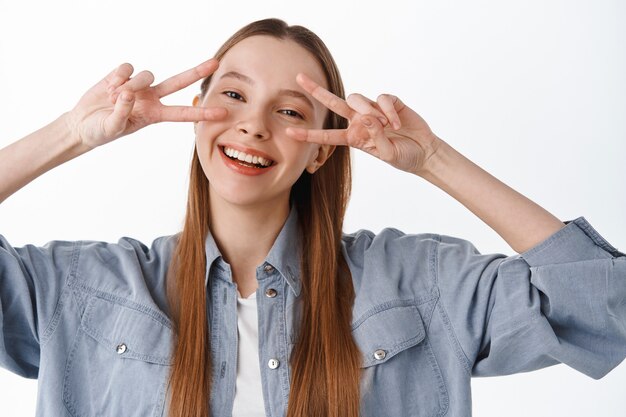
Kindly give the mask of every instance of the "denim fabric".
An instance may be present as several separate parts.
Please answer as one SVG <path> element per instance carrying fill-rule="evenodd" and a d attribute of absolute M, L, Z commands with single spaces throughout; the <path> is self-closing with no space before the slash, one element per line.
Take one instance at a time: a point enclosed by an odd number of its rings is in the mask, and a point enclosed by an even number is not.
<path fill-rule="evenodd" d="M 582 216 L 521 255 L 481 254 L 466 240 L 435 234 L 408 235 L 391 228 L 377 234 L 364 230 L 343 236 L 343 250 L 352 274 L 356 296 L 353 308 L 352 334 L 362 354 L 361 415 L 365 417 L 406 416 L 471 416 L 470 376 L 504 375 L 564 363 L 594 378 L 602 377 L 626 357 L 626 256 L 607 243 Z M 20 375 L 39 379 L 37 416 L 163 416 L 167 407 L 167 377 L 171 364 L 173 332 L 165 296 L 165 275 L 177 235 L 158 238 L 149 247 L 131 238 L 121 238 L 118 243 L 53 241 L 44 246 L 14 248 L 0 235 L 0 365 Z M 288 359 L 297 338 L 302 287 L 299 264 L 297 214 L 293 209 L 264 263 L 257 268 L 258 290 L 259 359 L 266 416 L 285 416 L 288 401 L 290 374 Z M 206 238 L 207 273 L 206 279 L 213 371 L 211 406 L 212 416 L 231 416 L 235 385 L 237 341 L 236 292 L 229 265 L 223 260 L 211 235 Z"/>

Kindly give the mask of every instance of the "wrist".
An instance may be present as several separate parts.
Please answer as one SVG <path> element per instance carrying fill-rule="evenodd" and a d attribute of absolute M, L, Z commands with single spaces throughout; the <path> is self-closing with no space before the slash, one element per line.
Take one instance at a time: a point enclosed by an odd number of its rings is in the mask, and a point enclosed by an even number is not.
<path fill-rule="evenodd" d="M 425 158 L 419 169 L 414 172 L 417 175 L 433 183 L 432 179 L 441 175 L 442 171 L 452 164 L 453 154 L 456 152 L 448 143 L 436 136 L 430 147 L 430 151 Z"/>
<path fill-rule="evenodd" d="M 69 151 L 78 155 L 85 153 L 93 149 L 93 148 L 84 143 L 75 115 L 70 111 L 61 115 L 60 119 L 65 127 L 67 133 L 64 135 L 66 145 Z"/>

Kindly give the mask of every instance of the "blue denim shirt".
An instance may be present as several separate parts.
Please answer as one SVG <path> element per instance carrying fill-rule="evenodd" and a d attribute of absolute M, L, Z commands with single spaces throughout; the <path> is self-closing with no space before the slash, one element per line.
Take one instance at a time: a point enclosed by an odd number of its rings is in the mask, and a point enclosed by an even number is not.
<path fill-rule="evenodd" d="M 602 377 L 626 357 L 626 256 L 607 243 L 582 216 L 522 255 L 480 254 L 469 241 L 436 234 L 409 235 L 390 228 L 377 234 L 364 230 L 343 236 L 343 250 L 352 274 L 356 296 L 353 308 L 352 333 L 362 354 L 361 415 L 365 417 L 406 416 L 471 416 L 470 377 L 530 371 L 562 362 L 594 378 Z M 44 246 L 14 248 L 0 235 L 0 365 L 24 377 L 39 378 L 37 416 L 163 416 L 167 409 L 167 378 L 171 362 L 173 332 L 165 297 L 165 275 L 177 235 L 155 239 L 150 248 L 131 238 L 121 238 L 118 243 L 53 241 Z M 296 341 L 302 285 L 299 265 L 297 215 L 293 209 L 263 264 L 257 268 L 259 356 L 266 416 L 285 416 L 291 381 L 288 357 Z M 237 345 L 236 289 L 228 263 L 223 260 L 211 235 L 206 240 L 207 273 L 206 278 L 214 381 L 211 394 L 211 416 L 231 416 L 234 395 Z"/>

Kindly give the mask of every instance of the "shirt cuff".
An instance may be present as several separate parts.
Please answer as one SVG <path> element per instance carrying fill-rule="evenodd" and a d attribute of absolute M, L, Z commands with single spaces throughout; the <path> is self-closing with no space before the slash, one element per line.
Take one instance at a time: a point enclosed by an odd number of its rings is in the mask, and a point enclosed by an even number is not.
<path fill-rule="evenodd" d="M 565 221 L 566 226 L 559 230 L 542 242 L 530 249 L 520 254 L 520 255 L 531 267 L 552 264 L 556 264 L 597 259 L 617 257 L 626 255 L 619 251 L 604 239 L 588 222 L 584 217 L 579 217 L 574 220 Z"/>

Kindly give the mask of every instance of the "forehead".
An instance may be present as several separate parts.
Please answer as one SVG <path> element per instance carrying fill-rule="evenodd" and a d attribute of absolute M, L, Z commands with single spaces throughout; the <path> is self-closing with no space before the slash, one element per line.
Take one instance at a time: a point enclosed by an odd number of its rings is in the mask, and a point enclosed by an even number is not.
<path fill-rule="evenodd" d="M 321 85 L 327 88 L 328 86 L 321 66 L 311 53 L 292 40 L 280 39 L 270 36 L 258 35 L 244 39 L 232 47 L 221 59 L 219 68 L 214 75 L 218 78 L 227 72 L 234 71 L 244 74 L 256 81 L 262 82 L 268 86 L 273 83 L 279 88 L 291 88 L 301 90 L 296 81 L 296 75 L 301 72 L 306 74 Z"/>

